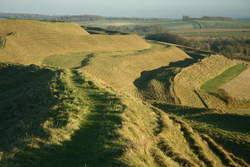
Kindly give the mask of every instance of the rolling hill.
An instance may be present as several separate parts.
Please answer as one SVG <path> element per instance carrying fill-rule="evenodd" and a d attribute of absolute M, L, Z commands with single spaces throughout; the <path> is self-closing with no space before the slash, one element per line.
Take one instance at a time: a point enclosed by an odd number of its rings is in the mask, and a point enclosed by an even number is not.
<path fill-rule="evenodd" d="M 103 51 L 135 50 L 146 49 L 151 46 L 136 35 L 115 35 L 111 36 L 107 35 L 89 35 L 85 30 L 78 26 L 74 23 L 48 22 L 23 20 L 17 20 L 17 22 L 14 20 L 0 20 L 2 31 L 2 35 L 6 41 L 4 48 L 0 50 L 0 61 L 8 61 L 17 63 L 28 64 L 36 64 L 40 65 L 43 59 L 50 55 L 59 54 L 63 54 L 71 52 Z M 69 30 L 72 26 L 72 31 Z"/>
<path fill-rule="evenodd" d="M 226 101 L 217 95 L 210 92 L 201 87 L 217 77 L 221 78 L 230 69 L 238 68 L 236 64 L 222 56 L 216 55 L 207 56 L 200 51 L 188 48 L 189 52 L 184 51 L 170 44 L 145 41 L 135 35 L 107 35 L 103 33 L 98 35 L 91 35 L 83 29 L 73 23 L 26 20 L 0 20 L 0 25 L 5 25 L 1 33 L 3 46 L 0 53 L 0 166 L 139 166 L 143 167 L 176 166 L 250 166 L 250 138 L 249 131 L 250 115 L 227 112 L 228 108 L 239 109 L 237 105 L 228 105 Z M 227 78 L 240 78 L 246 68 L 239 68 L 238 74 Z M 235 100 L 236 104 L 242 103 L 247 109 L 249 101 L 239 101 Z"/>

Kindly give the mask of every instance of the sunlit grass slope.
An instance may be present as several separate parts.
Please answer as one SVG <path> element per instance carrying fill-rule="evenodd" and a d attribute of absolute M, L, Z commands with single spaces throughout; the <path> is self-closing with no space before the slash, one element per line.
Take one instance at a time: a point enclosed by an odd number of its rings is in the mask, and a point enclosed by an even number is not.
<path fill-rule="evenodd" d="M 212 55 L 212 56 L 206 58 L 200 62 L 188 67 L 183 70 L 178 74 L 177 74 L 175 78 L 174 77 L 175 85 L 174 89 L 176 94 L 181 102 L 182 105 L 184 105 L 196 107 L 205 107 L 212 108 L 225 109 L 226 105 L 224 101 L 215 96 L 208 93 L 200 90 L 201 85 L 219 75 L 229 68 L 236 65 L 236 63 L 235 63 L 230 60 L 229 60 L 223 56 L 216 55 Z"/>
<path fill-rule="evenodd" d="M 152 48 L 147 50 L 140 51 L 132 53 L 126 52 L 119 52 L 111 54 L 99 54 L 101 55 L 96 54 L 90 61 L 88 65 L 82 67 L 82 70 L 86 71 L 90 75 L 102 81 L 108 85 L 113 87 L 117 90 L 136 96 L 142 96 L 138 94 L 141 87 L 146 82 L 145 79 L 140 79 L 143 75 L 149 71 L 157 69 L 165 66 L 169 66 L 169 63 L 176 62 L 189 58 L 191 58 L 181 50 L 173 46 L 161 45 L 152 43 Z M 150 74 L 146 77 L 154 77 L 154 74 Z M 159 92 L 159 97 L 163 94 Z"/>
<path fill-rule="evenodd" d="M 42 21 L 34 20 L 14 19 L 1 19 L 0 22 L 0 36 L 4 36 L 11 33 L 21 31 L 25 31 L 41 29 L 46 29 L 53 30 L 57 32 L 69 34 L 82 35 L 89 35 L 89 33 L 88 33 L 80 27 L 79 26 L 78 24 L 71 22 L 60 22 Z"/>
<path fill-rule="evenodd" d="M 64 70 L 56 68 L 39 67 L 35 65 L 25 66 L 18 64 L 0 63 L 0 104 L 1 108 L 0 117 L 0 166 L 100 166 L 116 166 L 120 163 L 116 159 L 121 153 L 121 144 L 118 140 L 119 137 L 115 131 L 121 126 L 121 119 L 120 114 L 124 108 L 121 103 L 119 98 L 113 93 L 100 88 L 95 85 L 83 75 L 74 70 Z"/>
<path fill-rule="evenodd" d="M 199 87 L 203 84 L 207 81 L 222 73 L 224 71 L 230 67 L 236 65 L 236 63 L 228 59 L 223 56 L 217 55 L 213 55 L 211 56 L 206 58 L 200 62 L 193 65 L 184 69 L 184 70 L 175 77 L 175 81 L 184 85 L 184 86 L 196 89 L 201 88 Z"/>
<path fill-rule="evenodd" d="M 249 166 L 243 160 L 226 151 L 207 135 L 201 134 L 196 131 L 181 118 L 177 116 L 170 116 L 163 111 L 152 106 L 115 91 L 99 83 L 94 79 L 79 70 L 73 70 L 48 67 L 41 67 L 34 65 L 26 66 L 18 64 L 1 63 L 0 68 L 0 82 L 1 94 L 0 103 L 2 107 L 0 114 L 0 125 L 1 130 L 0 141 L 0 166 L 71 166 L 137 166 L 141 167 L 174 166 Z M 168 109 L 174 109 L 178 112 L 181 107 L 175 106 L 168 106 Z"/>
<path fill-rule="evenodd" d="M 10 34 L 6 35 L 9 31 L 4 34 L 5 44 L 4 48 L 0 50 L 0 61 L 19 63 L 26 64 L 41 64 L 42 60 L 48 56 L 55 54 L 65 54 L 70 52 L 97 51 L 108 51 L 131 50 L 135 50 L 146 49 L 150 47 L 148 43 L 142 40 L 139 36 L 135 35 L 90 35 L 82 28 L 74 23 L 57 23 L 44 22 L 29 20 L 10 20 L 9 24 L 5 19 L 2 24 L 5 29 L 9 28 L 14 30 Z M 29 29 L 33 25 L 35 26 Z M 20 28 L 17 27 L 24 27 Z"/>

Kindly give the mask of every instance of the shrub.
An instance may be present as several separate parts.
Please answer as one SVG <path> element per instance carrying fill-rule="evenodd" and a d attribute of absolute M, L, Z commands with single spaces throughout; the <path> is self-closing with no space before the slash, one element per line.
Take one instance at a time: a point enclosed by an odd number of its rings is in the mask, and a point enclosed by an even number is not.
<path fill-rule="evenodd" d="M 235 103 L 233 97 L 228 94 L 225 90 L 225 89 L 220 88 L 220 89 L 217 90 L 217 93 L 218 97 L 225 101 L 227 104 L 228 105 L 233 105 Z"/>

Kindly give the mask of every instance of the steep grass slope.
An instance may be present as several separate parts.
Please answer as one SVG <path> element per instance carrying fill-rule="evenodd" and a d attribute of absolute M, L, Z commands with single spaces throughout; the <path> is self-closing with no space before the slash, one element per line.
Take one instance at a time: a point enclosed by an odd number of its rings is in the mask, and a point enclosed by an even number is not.
<path fill-rule="evenodd" d="M 41 29 L 46 29 L 53 30 L 57 32 L 69 34 L 82 35 L 89 35 L 89 33 L 88 33 L 80 27 L 79 26 L 78 24 L 71 22 L 60 22 L 42 21 L 34 20 L 14 19 L 1 19 L 0 22 L 0 36 L 4 36 L 11 33 L 21 31 L 27 31 Z"/>
<path fill-rule="evenodd" d="M 225 166 L 230 166 L 231 160 L 238 162 L 240 166 L 250 166 L 244 163 L 240 163 L 233 155 L 244 158 L 250 164 L 250 154 L 249 150 L 250 146 L 249 123 L 250 118 L 248 114 L 240 115 L 235 113 L 231 113 L 223 112 L 219 110 L 201 108 L 197 108 L 182 106 L 172 105 L 161 103 L 155 103 L 154 106 L 158 107 L 170 115 L 180 117 L 197 132 L 201 134 L 202 137 L 213 151 L 220 159 Z M 222 147 L 229 151 L 230 153 L 223 151 Z M 230 154 L 232 153 L 235 155 Z"/>
<path fill-rule="evenodd" d="M 237 64 L 223 56 L 215 55 L 213 55 L 209 57 L 202 60 L 202 62 L 194 64 L 194 65 L 184 69 L 182 72 L 175 77 L 175 81 L 182 84 L 187 87 L 195 89 L 199 89 L 198 88 L 207 81 L 213 78 L 221 73 L 230 67 L 235 65 Z"/>
<path fill-rule="evenodd" d="M 124 36 L 90 35 L 80 35 L 59 33 L 55 30 L 36 29 L 25 31 L 19 31 L 4 37 L 7 41 L 5 47 L 0 52 L 6 49 L 8 42 L 26 54 L 21 61 L 30 63 L 47 64 L 51 66 L 24 65 L 0 62 L 0 166 L 113 166 L 139 166 L 143 167 L 174 166 L 249 166 L 245 161 L 250 162 L 249 147 L 249 115 L 230 114 L 220 110 L 205 109 L 218 103 L 218 99 L 204 91 L 194 89 L 198 87 L 203 83 L 232 65 L 221 57 L 212 56 L 195 65 L 188 67 L 204 57 L 197 54 L 187 54 L 178 48 L 164 44 L 146 43 L 137 36 L 129 35 Z M 202 107 L 198 108 L 170 104 L 168 103 L 183 104 L 183 97 L 198 100 Z M 31 49 L 28 45 L 24 45 L 20 48 L 21 43 L 17 37 L 24 37 L 31 47 L 40 47 L 40 51 Z M 79 51 L 75 45 L 82 40 L 86 38 L 84 51 Z M 194 87 L 190 90 L 178 81 L 182 81 Z M 70 46 L 78 52 L 68 53 Z M 61 44 L 64 44 L 65 50 L 60 52 Z M 59 40 L 68 39 L 69 45 Z M 197 75 L 201 71 L 208 76 Z M 133 45 L 136 40 L 140 47 Z M 213 63 L 223 65 L 214 67 Z M 102 46 L 107 46 L 109 50 L 105 50 Z M 202 99 L 211 99 L 209 103 Z M 55 45 L 48 46 L 49 41 Z M 203 68 L 196 68 L 197 64 Z M 191 77 L 195 78 L 197 82 L 193 81 Z M 183 78 L 175 79 L 183 75 Z M 42 33 L 42 37 L 37 32 Z M 99 39 L 103 39 L 102 44 Z M 53 52 L 53 48 L 58 49 Z M 183 91 L 184 95 L 179 93 Z M 191 69 L 193 66 L 196 70 Z"/>
<path fill-rule="evenodd" d="M 217 55 L 213 55 L 207 58 L 206 58 L 200 62 L 188 67 L 183 70 L 174 78 L 175 84 L 174 90 L 179 99 L 180 100 L 182 105 L 185 105 L 195 107 L 215 108 L 224 109 L 226 108 L 225 102 L 214 96 L 207 93 L 208 92 L 202 91 L 200 90 L 200 86 L 223 72 L 227 69 L 237 64 L 229 60 L 222 56 Z"/>
<path fill-rule="evenodd" d="M 152 106 L 124 95 L 98 84 L 79 70 L 64 70 L 56 68 L 41 67 L 33 65 L 25 66 L 18 64 L 1 63 L 0 69 L 1 85 L 0 103 L 3 107 L 0 113 L 1 134 L 0 137 L 0 166 L 142 166 L 140 167 L 148 166 L 152 167 L 161 166 L 249 166 L 246 162 L 229 153 L 222 148 L 207 135 L 202 135 L 192 129 L 184 120 L 174 116 L 169 117 L 165 112 Z"/>
<path fill-rule="evenodd" d="M 11 34 L 4 36 L 6 40 L 5 47 L 0 50 L 0 61 L 11 62 L 26 64 L 41 64 L 41 63 L 45 57 L 55 54 L 65 54 L 70 52 L 103 51 L 135 50 L 147 49 L 151 46 L 136 35 L 115 35 L 111 36 L 107 35 L 89 35 L 85 30 L 78 26 L 73 23 L 51 23 L 35 21 L 24 20 L 11 20 L 11 22 L 5 21 L 2 23 L 4 28 L 6 28 L 2 30 L 7 32 L 4 35 L 12 30 Z M 10 30 L 4 30 L 10 27 Z M 72 29 L 69 27 L 73 27 L 72 31 L 69 31 Z M 32 25 L 34 26 L 32 29 Z"/>
<path fill-rule="evenodd" d="M 64 70 L 56 68 L 39 67 L 34 65 L 26 66 L 15 64 L 1 63 L 0 68 L 0 104 L 1 108 L 0 115 L 0 166 L 100 166 L 117 166 L 118 161 L 115 158 L 121 154 L 121 144 L 118 140 L 119 137 L 115 131 L 121 124 L 121 117 L 119 116 L 123 109 L 122 105 L 116 95 L 107 92 L 94 85 L 92 81 L 88 81 L 83 75 L 74 70 Z"/>
<path fill-rule="evenodd" d="M 249 90 L 250 82 L 250 68 L 249 68 L 243 72 L 237 77 L 223 86 L 222 88 L 226 90 L 229 94 L 236 98 L 241 99 L 246 99 L 250 100 L 250 94 Z M 241 85 L 240 87 L 238 86 Z"/>
<path fill-rule="evenodd" d="M 137 97 L 141 97 L 139 90 L 145 82 L 145 79 L 139 79 L 148 71 L 154 70 L 156 69 L 167 66 L 172 63 L 184 60 L 190 57 L 178 48 L 172 46 L 153 44 L 152 42 L 153 48 L 146 50 L 133 53 L 123 52 L 112 54 L 107 55 L 97 54 L 92 58 L 87 66 L 83 66 L 82 69 L 90 75 L 102 81 L 108 85 L 111 86 L 117 90 L 124 92 Z M 147 75 L 148 78 L 153 77 L 153 73 L 152 75 Z"/>

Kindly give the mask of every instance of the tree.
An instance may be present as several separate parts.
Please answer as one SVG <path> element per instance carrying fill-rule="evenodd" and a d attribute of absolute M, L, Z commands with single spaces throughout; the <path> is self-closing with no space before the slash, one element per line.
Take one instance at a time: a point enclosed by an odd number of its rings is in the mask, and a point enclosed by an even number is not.
<path fill-rule="evenodd" d="M 234 50 L 232 46 L 230 45 L 226 45 L 225 49 L 225 53 L 229 56 L 230 59 L 232 59 L 232 57 Z"/>

